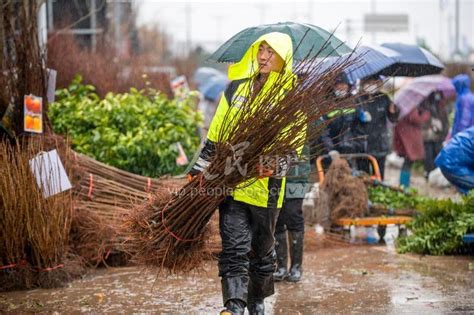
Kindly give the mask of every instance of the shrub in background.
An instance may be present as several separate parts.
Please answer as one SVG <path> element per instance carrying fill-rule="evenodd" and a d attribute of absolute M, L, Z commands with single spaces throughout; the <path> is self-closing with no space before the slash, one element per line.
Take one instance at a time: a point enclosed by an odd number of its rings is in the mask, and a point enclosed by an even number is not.
<path fill-rule="evenodd" d="M 177 144 L 180 143 L 188 157 L 192 156 L 199 146 L 198 128 L 202 120 L 201 114 L 196 111 L 195 106 L 196 98 L 192 93 L 182 100 L 175 99 L 170 100 L 163 94 L 153 89 L 139 90 L 132 88 L 129 93 L 117 94 L 107 93 L 103 99 L 98 96 L 93 86 L 83 84 L 79 75 L 67 89 L 57 90 L 57 101 L 50 106 L 49 114 L 55 132 L 66 134 L 72 138 L 73 148 L 100 161 L 127 171 L 145 176 L 156 177 L 166 174 L 178 174 L 184 170 L 184 166 L 176 166 L 176 158 L 179 153 Z"/>

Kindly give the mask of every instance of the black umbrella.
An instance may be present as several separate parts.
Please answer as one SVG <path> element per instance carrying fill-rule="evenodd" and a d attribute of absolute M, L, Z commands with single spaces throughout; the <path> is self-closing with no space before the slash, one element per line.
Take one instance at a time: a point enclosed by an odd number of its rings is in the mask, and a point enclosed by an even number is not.
<path fill-rule="evenodd" d="M 414 77 L 435 74 L 439 74 L 444 68 L 444 66 L 438 58 L 424 48 L 414 45 L 398 43 L 385 43 L 380 46 L 388 48 L 399 53 L 399 56 L 394 57 L 396 61 L 393 65 L 384 69 L 380 74 L 390 76 L 407 76 Z"/>

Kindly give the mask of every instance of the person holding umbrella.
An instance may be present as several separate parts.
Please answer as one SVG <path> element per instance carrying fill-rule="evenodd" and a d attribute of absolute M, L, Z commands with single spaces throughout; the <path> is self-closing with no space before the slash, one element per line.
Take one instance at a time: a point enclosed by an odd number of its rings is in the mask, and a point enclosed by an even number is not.
<path fill-rule="evenodd" d="M 361 81 L 361 86 L 364 93 L 357 100 L 359 106 L 357 110 L 358 119 L 355 125 L 353 132 L 357 142 L 359 142 L 358 148 L 360 153 L 367 153 L 373 155 L 378 163 L 382 179 L 384 179 L 385 159 L 389 152 L 390 147 L 387 120 L 393 123 L 397 121 L 399 114 L 399 110 L 386 94 L 383 93 L 379 90 L 382 85 L 382 81 L 378 75 L 366 78 Z M 359 169 L 369 173 L 369 162 L 364 160 L 359 162 Z"/>
<path fill-rule="evenodd" d="M 399 154 L 405 158 L 404 165 L 400 174 L 400 184 L 406 187 L 409 187 L 411 164 L 416 160 L 420 160 L 436 153 L 434 148 L 426 148 L 429 152 L 425 155 L 424 140 L 444 141 L 443 136 L 446 132 L 447 125 L 446 110 L 442 104 L 444 99 L 449 99 L 455 95 L 455 89 L 450 79 L 441 75 L 428 75 L 416 78 L 396 92 L 394 101 L 400 111 L 399 123 L 395 126 L 394 133 L 394 148 Z M 422 132 L 422 126 L 426 128 L 433 112 L 433 119 L 440 121 L 434 123 L 434 130 Z M 433 133 L 430 137 L 425 137 L 430 133 Z M 437 107 L 433 107 L 433 103 L 436 103 Z"/>
<path fill-rule="evenodd" d="M 428 100 L 424 100 L 418 108 L 414 108 L 409 114 L 401 119 L 396 125 L 394 129 L 393 143 L 394 149 L 398 155 L 404 158 L 404 162 L 400 174 L 399 184 L 405 188 L 410 187 L 411 168 L 414 162 L 418 160 L 423 160 L 425 154 L 424 150 L 422 132 L 422 127 L 430 118 L 430 113 Z"/>
<path fill-rule="evenodd" d="M 313 56 L 326 57 L 330 55 L 339 56 L 351 50 L 330 33 L 314 25 L 287 22 L 246 28 L 227 41 L 209 57 L 209 60 L 234 63 L 229 67 L 228 76 L 230 82 L 220 100 L 218 107 L 210 125 L 205 144 L 196 163 L 189 173 L 190 177 L 206 170 L 215 151 L 217 139 L 225 138 L 225 124 L 234 122 L 242 105 L 248 104 L 258 110 L 260 99 L 279 82 L 287 82 L 278 94 L 282 96 L 293 87 L 296 77 L 293 71 L 293 60 L 300 61 Z M 260 176 L 237 187 L 233 192 L 219 207 L 220 234 L 222 241 L 222 250 L 219 256 L 219 274 L 221 278 L 223 302 L 225 309 L 220 314 L 243 314 L 246 306 L 250 314 L 264 314 L 264 299 L 274 293 L 273 273 L 275 269 L 274 238 L 276 220 L 283 203 L 285 184 L 284 172 L 277 174 L 261 165 L 258 169 Z M 307 136 L 303 129 L 300 136 Z"/>
<path fill-rule="evenodd" d="M 252 183 L 238 189 L 219 206 L 220 224 L 220 233 L 222 241 L 222 251 L 219 256 L 219 274 L 221 278 L 224 309 L 220 314 L 244 314 L 244 308 L 248 308 L 250 314 L 264 314 L 264 299 L 274 293 L 273 274 L 275 269 L 274 238 L 275 226 L 280 209 L 282 205 L 285 185 L 284 177 L 262 167 L 260 171 L 261 176 Z M 289 35 L 277 32 L 271 32 L 260 37 L 248 48 L 241 60 L 229 67 L 229 75 L 230 83 L 221 99 L 209 129 L 206 142 L 198 160 L 190 172 L 191 176 L 204 171 L 212 156 L 215 145 L 223 129 L 223 123 L 232 121 L 227 115 L 238 115 L 238 111 L 244 99 L 258 100 L 258 95 L 263 95 L 283 76 L 295 76 L 292 72 L 292 59 L 293 47 Z M 258 107 L 258 101 L 254 105 Z"/>

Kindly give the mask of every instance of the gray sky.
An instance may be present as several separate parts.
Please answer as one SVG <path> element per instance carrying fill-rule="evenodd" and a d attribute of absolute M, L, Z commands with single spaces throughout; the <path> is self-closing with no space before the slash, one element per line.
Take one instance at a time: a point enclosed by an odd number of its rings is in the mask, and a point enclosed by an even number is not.
<path fill-rule="evenodd" d="M 329 30 L 339 27 L 335 35 L 353 47 L 361 38 L 362 44 L 380 44 L 384 42 L 395 42 L 415 43 L 417 37 L 424 38 L 429 46 L 444 59 L 449 58 L 454 48 L 454 16 L 455 0 L 325 0 L 273 1 L 269 0 L 213 1 L 190 1 L 137 0 L 139 11 L 138 24 L 158 24 L 167 31 L 175 43 L 175 49 L 184 48 L 187 37 L 193 45 L 199 44 L 212 51 L 233 35 L 244 28 L 264 23 L 272 23 L 285 21 L 308 22 Z M 363 15 L 371 12 L 375 3 L 375 13 L 388 14 L 409 14 L 409 31 L 404 33 L 379 33 L 374 36 L 363 32 Z M 474 0 L 460 0 L 460 28 L 461 48 L 474 47 Z M 190 19 L 186 19 L 186 8 L 188 4 L 188 15 Z"/>

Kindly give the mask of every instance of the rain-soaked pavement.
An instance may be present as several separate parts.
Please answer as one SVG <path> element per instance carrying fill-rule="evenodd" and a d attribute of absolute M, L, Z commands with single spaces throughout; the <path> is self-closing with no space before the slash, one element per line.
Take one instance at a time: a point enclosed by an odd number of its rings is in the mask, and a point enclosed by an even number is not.
<path fill-rule="evenodd" d="M 474 314 L 474 256 L 438 256 L 396 255 L 393 246 L 362 246 L 337 244 L 329 247 L 322 243 L 312 227 L 307 227 L 303 280 L 297 284 L 277 283 L 275 295 L 266 300 L 267 314 L 345 314 L 349 313 L 368 314 Z M 189 314 L 217 314 L 221 309 L 220 282 L 215 261 L 208 261 L 204 267 L 204 271 L 188 276 L 158 277 L 154 273 L 138 267 L 115 268 L 92 270 L 82 279 L 74 281 L 64 288 L 0 293 L 0 313 L 18 314 L 28 312 L 69 314 L 74 313 L 120 313 L 125 314 L 134 313 L 173 314 L 185 312 Z M 439 197 L 456 197 L 453 188 L 435 189 L 428 187 L 421 176 L 413 176 L 413 182 L 423 194 Z M 398 170 L 389 168 L 387 178 L 395 184 L 398 177 Z"/>
<path fill-rule="evenodd" d="M 345 314 L 349 313 L 390 314 L 474 314 L 474 257 L 439 257 L 407 255 L 397 255 L 392 246 L 342 246 L 324 247 L 318 246 L 313 229 L 307 228 L 303 280 L 297 284 L 281 283 L 276 284 L 276 294 L 266 300 L 267 314 Z M 137 267 L 111 268 L 94 270 L 82 279 L 72 282 L 65 288 L 0 293 L 0 313 L 17 314 L 27 312 L 56 313 L 162 313 L 217 314 L 221 309 L 220 282 L 217 276 L 216 262 L 210 261 L 205 264 L 205 271 L 188 276 L 158 277 L 153 273 Z"/>

